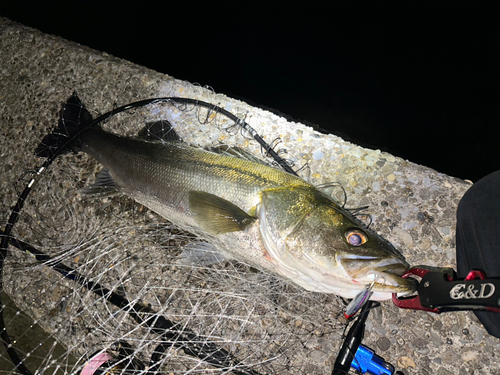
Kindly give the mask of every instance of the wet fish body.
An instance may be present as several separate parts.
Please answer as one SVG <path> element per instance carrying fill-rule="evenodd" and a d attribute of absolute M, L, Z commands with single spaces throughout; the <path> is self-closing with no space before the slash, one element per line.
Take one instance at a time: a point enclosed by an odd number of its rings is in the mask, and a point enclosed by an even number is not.
<path fill-rule="evenodd" d="M 329 196 L 319 189 L 298 177 L 258 161 L 241 150 L 209 151 L 174 140 L 156 142 L 117 136 L 96 127 L 83 132 L 71 148 L 89 154 L 104 166 L 95 184 L 87 189 L 88 193 L 100 192 L 106 194 L 117 192 L 127 195 L 173 223 L 205 239 L 226 257 L 244 261 L 263 270 L 279 274 L 312 291 L 335 293 L 347 298 L 353 298 L 365 285 L 374 281 L 372 299 L 389 299 L 392 292 L 405 293 L 413 290 L 414 285 L 399 276 L 409 267 L 403 257 L 392 245 L 367 228 Z M 64 106 L 58 129 L 44 138 L 37 150 L 38 156 L 46 156 L 47 148 L 56 147 L 61 138 L 53 134 L 76 132 L 82 120 L 92 119 L 77 97 L 73 95 Z"/>

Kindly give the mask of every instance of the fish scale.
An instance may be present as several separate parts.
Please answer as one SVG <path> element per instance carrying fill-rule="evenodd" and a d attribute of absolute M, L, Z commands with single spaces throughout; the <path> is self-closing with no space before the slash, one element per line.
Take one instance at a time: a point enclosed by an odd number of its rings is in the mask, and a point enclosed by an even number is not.
<path fill-rule="evenodd" d="M 395 293 L 410 293 L 416 288 L 411 281 L 399 277 L 409 268 L 403 256 L 388 242 L 366 227 L 328 195 L 300 178 L 259 161 L 242 150 L 229 148 L 222 152 L 209 151 L 180 142 L 172 129 L 166 131 L 162 128 L 162 134 L 169 133 L 169 140 L 153 142 L 143 139 L 122 137 L 105 131 L 96 126 L 81 132 L 79 139 L 65 150 L 82 151 L 99 161 L 104 167 L 95 184 L 87 192 L 105 191 L 125 194 L 183 229 L 190 231 L 207 241 L 228 258 L 232 258 L 252 264 L 265 272 L 272 272 L 287 278 L 308 290 L 338 294 L 351 299 L 368 284 L 372 283 L 373 299 L 388 299 Z M 52 149 L 59 146 L 65 131 L 78 131 L 80 118 L 90 122 L 91 116 L 74 94 L 68 101 L 63 109 L 59 126 L 53 133 L 46 136 L 36 152 L 45 157 L 47 148 Z"/>

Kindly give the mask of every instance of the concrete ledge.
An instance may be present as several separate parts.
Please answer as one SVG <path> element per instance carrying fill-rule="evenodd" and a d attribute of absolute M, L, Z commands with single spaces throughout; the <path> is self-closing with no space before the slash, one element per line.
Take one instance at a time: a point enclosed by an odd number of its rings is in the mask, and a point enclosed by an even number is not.
<path fill-rule="evenodd" d="M 0 136 L 2 204 L 1 220 L 5 219 L 17 197 L 15 183 L 41 163 L 32 152 L 43 136 L 55 125 L 61 105 L 75 89 L 91 113 L 102 113 L 118 105 L 152 97 L 175 96 L 194 98 L 217 104 L 245 119 L 269 142 L 280 136 L 287 156 L 298 166 L 309 165 L 301 174 L 316 184 L 335 181 L 341 183 L 348 195 L 347 207 L 370 205 L 369 213 L 373 215 L 373 228 L 399 248 L 412 266 L 419 264 L 456 267 L 454 251 L 455 211 L 459 200 L 471 184 L 382 152 L 363 148 L 332 135 L 323 135 L 306 126 L 197 86 L 62 39 L 41 33 L 0 18 Z M 471 313 L 434 314 L 399 310 L 387 301 L 370 316 L 364 343 L 407 374 L 499 374 L 500 340 L 490 337 Z M 61 343 L 82 358 L 112 342 L 112 335 L 125 335 L 128 322 L 114 332 L 100 330 L 91 323 L 109 324 L 110 311 L 104 307 L 93 315 L 77 315 L 78 307 L 96 303 L 89 294 L 77 294 L 82 291 L 46 267 L 41 267 L 24 254 L 13 251 L 5 270 L 5 290 L 22 310 L 34 318 Z M 172 260 L 157 249 L 158 242 L 150 237 L 142 243 L 135 235 L 158 218 L 123 200 L 110 203 L 109 217 L 103 216 L 101 203 L 85 203 L 81 210 L 72 214 L 81 230 L 51 253 L 82 267 L 82 259 L 99 254 L 96 248 L 93 253 L 64 252 L 89 235 L 105 217 L 108 234 L 127 228 L 127 232 L 112 240 L 149 253 L 130 260 L 143 275 L 127 286 L 127 295 L 151 282 L 144 277 L 149 273 L 155 281 L 161 274 L 161 263 Z M 92 179 L 99 166 L 85 158 L 70 155 L 52 168 L 29 200 L 24 218 L 16 231 L 18 235 L 50 250 L 52 244 L 47 219 L 40 219 L 40 211 L 56 219 L 67 198 L 71 203 L 80 202 L 76 190 Z M 260 156 L 260 147 L 240 132 L 227 132 L 231 125 L 226 118 L 211 119 L 209 112 L 152 106 L 138 111 L 122 123 L 117 118 L 105 126 L 125 134 L 136 134 L 143 121 L 160 117 L 169 119 L 187 142 L 204 145 L 222 142 L 240 146 Z M 304 341 L 288 354 L 291 366 L 281 365 L 281 373 L 329 374 L 341 340 L 341 321 L 333 317 L 336 329 L 324 325 L 322 332 L 304 334 Z M 268 325 L 300 331 L 307 322 L 318 322 L 339 311 L 338 299 L 310 294 L 303 301 L 323 303 L 294 315 L 294 310 L 281 309 L 279 314 L 269 306 L 256 321 L 269 319 Z M 138 297 L 167 314 L 176 314 L 159 301 L 155 301 L 150 289 Z M 219 313 L 212 304 L 200 310 L 210 316 L 205 323 L 215 324 Z M 118 272 L 102 278 L 105 282 L 116 276 L 113 287 L 118 289 L 126 277 Z M 181 270 L 170 270 L 168 275 L 183 278 Z M 157 284 L 171 292 L 173 287 L 160 280 Z M 244 352 L 244 348 L 235 343 L 234 352 Z M 53 224 L 52 231 L 67 230 Z M 227 338 L 235 333 L 226 328 Z M 180 303 L 166 299 L 180 309 Z M 200 124 L 208 116 L 209 122 Z M 93 268 L 86 269 L 92 276 Z M 107 243 L 104 235 L 101 245 Z"/>

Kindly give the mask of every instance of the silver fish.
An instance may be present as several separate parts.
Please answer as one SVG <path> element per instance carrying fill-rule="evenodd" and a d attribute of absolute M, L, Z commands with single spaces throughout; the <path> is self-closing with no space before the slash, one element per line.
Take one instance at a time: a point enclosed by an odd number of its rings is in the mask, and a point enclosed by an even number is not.
<path fill-rule="evenodd" d="M 82 132 L 65 150 L 84 151 L 105 166 L 93 186 L 87 188 L 88 193 L 100 192 L 106 194 L 117 192 L 127 195 L 178 226 L 203 238 L 226 257 L 246 262 L 264 271 L 278 274 L 311 291 L 334 293 L 346 298 L 352 298 L 369 283 L 373 285 L 371 299 L 381 300 L 390 298 L 392 293 L 408 293 L 414 290 L 414 284 L 399 276 L 409 268 L 404 257 L 388 242 L 366 227 L 327 194 L 300 178 L 268 165 L 238 149 L 215 152 L 187 145 L 176 138 L 160 142 L 118 136 L 105 131 L 97 126 Z M 68 137 L 78 133 L 81 126 L 93 118 L 74 94 L 63 107 L 58 128 L 44 139 L 35 153 L 39 156 L 47 156 Z"/>

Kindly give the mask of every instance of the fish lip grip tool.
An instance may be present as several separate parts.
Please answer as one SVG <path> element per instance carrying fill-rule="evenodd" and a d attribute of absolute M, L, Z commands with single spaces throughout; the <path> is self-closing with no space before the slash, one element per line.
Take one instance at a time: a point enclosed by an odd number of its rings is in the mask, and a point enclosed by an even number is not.
<path fill-rule="evenodd" d="M 500 277 L 488 278 L 483 270 L 471 270 L 465 279 L 456 279 L 456 273 L 450 268 L 439 268 L 423 266 L 417 266 L 408 270 L 402 277 L 405 278 L 417 276 L 421 278 L 417 288 L 417 295 L 409 297 L 399 297 L 394 293 L 392 296 L 392 302 L 399 308 L 428 311 L 438 313 L 451 311 L 472 310 L 482 310 L 496 312 L 500 312 Z"/>

